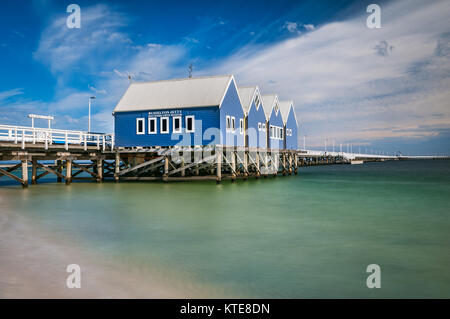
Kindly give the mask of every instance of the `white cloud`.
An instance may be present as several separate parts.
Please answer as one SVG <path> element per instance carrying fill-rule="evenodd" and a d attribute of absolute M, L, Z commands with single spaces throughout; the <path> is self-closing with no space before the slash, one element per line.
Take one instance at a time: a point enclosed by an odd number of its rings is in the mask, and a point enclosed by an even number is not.
<path fill-rule="evenodd" d="M 447 18 L 450 13 L 450 3 L 445 1 L 428 2 L 403 0 L 395 3 L 385 4 L 382 8 L 383 27 L 379 29 L 368 29 L 365 23 L 366 13 L 346 21 L 330 23 L 303 35 L 263 48 L 249 45 L 225 60 L 222 65 L 209 69 L 206 73 L 234 73 L 240 84 L 259 84 L 266 93 L 277 92 L 281 99 L 294 99 L 303 134 L 316 137 L 309 141 L 322 146 L 325 136 L 343 140 L 356 139 L 365 140 L 390 137 L 429 136 L 450 125 L 450 111 L 448 107 L 450 78 L 449 34 Z M 290 25 L 291 30 L 295 30 L 298 25 Z M 432 114 L 441 114 L 438 118 Z M 426 130 L 418 129 L 427 126 Z"/>
<path fill-rule="evenodd" d="M 21 88 L 18 88 L 14 89 L 1 92 L 0 93 L 0 103 L 12 97 L 13 97 L 24 94 L 23 93 L 23 89 Z"/>
<path fill-rule="evenodd" d="M 315 26 L 312 24 L 304 24 L 303 26 L 307 31 L 311 31 L 315 30 Z"/>
<path fill-rule="evenodd" d="M 289 32 L 294 33 L 300 34 L 301 33 L 298 29 L 298 24 L 295 22 L 286 21 L 283 27 L 289 31 Z"/>

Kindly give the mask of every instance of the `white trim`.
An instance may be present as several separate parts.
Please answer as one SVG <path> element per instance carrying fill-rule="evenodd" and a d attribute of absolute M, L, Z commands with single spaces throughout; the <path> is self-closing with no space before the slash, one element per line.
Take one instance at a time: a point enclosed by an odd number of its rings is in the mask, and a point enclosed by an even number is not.
<path fill-rule="evenodd" d="M 173 128 L 172 132 L 175 133 L 182 133 L 182 117 L 180 116 L 175 116 L 173 117 L 172 118 L 172 122 Z M 178 119 L 179 121 L 179 127 L 177 131 L 175 128 L 175 120 Z"/>
<path fill-rule="evenodd" d="M 239 120 L 239 128 L 240 134 L 243 134 L 244 132 L 244 120 L 245 119 L 241 118 Z"/>
<path fill-rule="evenodd" d="M 261 131 L 262 127 L 262 123 L 260 122 L 258 122 L 258 131 Z"/>
<path fill-rule="evenodd" d="M 160 117 L 160 134 L 169 134 L 169 117 Z M 163 131 L 163 120 L 166 120 L 167 122 L 166 126 L 167 130 L 165 131 Z"/>
<path fill-rule="evenodd" d="M 231 125 L 232 123 L 231 127 L 231 131 L 234 133 L 236 130 L 236 121 L 234 116 L 232 116 L 231 119 Z"/>
<path fill-rule="evenodd" d="M 145 118 L 136 118 L 136 134 L 139 135 L 144 135 L 145 133 Z M 142 124 L 142 131 L 139 131 L 139 122 L 143 123 Z"/>
<path fill-rule="evenodd" d="M 155 117 L 149 117 L 148 120 L 148 134 L 157 134 L 157 118 Z M 150 131 L 151 127 L 150 122 L 153 121 L 154 121 L 154 131 Z"/>
<path fill-rule="evenodd" d="M 194 115 L 190 115 L 185 117 L 185 132 L 187 133 L 191 133 L 195 132 L 195 117 Z M 188 119 L 192 119 L 192 129 L 190 130 L 188 130 Z"/>
<path fill-rule="evenodd" d="M 226 132 L 230 132 L 231 130 L 231 117 L 227 115 L 226 118 Z"/>

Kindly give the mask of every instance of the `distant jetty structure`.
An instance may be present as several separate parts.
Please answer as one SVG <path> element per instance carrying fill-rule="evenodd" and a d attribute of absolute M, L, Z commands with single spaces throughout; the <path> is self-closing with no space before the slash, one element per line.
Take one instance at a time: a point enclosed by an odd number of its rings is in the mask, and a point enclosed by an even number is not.
<path fill-rule="evenodd" d="M 377 161 L 407 159 L 415 157 L 359 154 L 340 152 L 326 152 L 302 150 L 298 147 L 299 124 L 292 100 L 280 100 L 277 94 L 261 94 L 258 86 L 237 86 L 233 75 L 218 76 L 198 77 L 148 82 L 132 82 L 114 109 L 114 133 L 108 134 L 56 129 L 44 128 L 20 126 L 0 125 L 0 177 L 8 177 L 27 187 L 29 183 L 36 184 L 39 179 L 50 174 L 55 176 L 57 181 L 69 184 L 75 180 L 110 181 L 165 181 L 214 180 L 219 183 L 224 179 L 231 180 L 297 174 L 300 166 Z M 416 157 L 442 159 L 448 157 Z"/>

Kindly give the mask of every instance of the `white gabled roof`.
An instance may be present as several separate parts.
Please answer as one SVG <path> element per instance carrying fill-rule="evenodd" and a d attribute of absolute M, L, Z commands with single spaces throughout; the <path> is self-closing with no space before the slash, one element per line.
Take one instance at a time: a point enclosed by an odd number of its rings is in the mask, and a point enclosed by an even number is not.
<path fill-rule="evenodd" d="M 238 90 L 244 111 L 247 115 L 249 113 L 253 100 L 254 102 L 255 94 L 258 94 L 259 91 L 257 86 L 248 86 L 246 87 L 239 87 Z"/>
<path fill-rule="evenodd" d="M 178 79 L 147 82 L 135 82 L 131 84 L 116 106 L 113 112 L 136 111 L 142 111 L 158 109 L 168 109 L 194 107 L 215 106 L 220 106 L 222 102 L 230 84 L 234 79 L 233 75 L 225 75 L 221 76 L 213 76 L 189 78 Z"/>
<path fill-rule="evenodd" d="M 276 104 L 278 102 L 278 98 L 276 94 L 271 94 L 269 95 L 262 95 L 261 97 L 262 103 L 266 117 L 269 120 L 273 108 Z"/>
<path fill-rule="evenodd" d="M 288 118 L 291 107 L 292 108 L 295 120 L 298 127 L 298 123 L 293 104 L 293 101 L 280 101 L 279 103 L 281 115 L 282 115 L 283 123 L 286 125 Z"/>

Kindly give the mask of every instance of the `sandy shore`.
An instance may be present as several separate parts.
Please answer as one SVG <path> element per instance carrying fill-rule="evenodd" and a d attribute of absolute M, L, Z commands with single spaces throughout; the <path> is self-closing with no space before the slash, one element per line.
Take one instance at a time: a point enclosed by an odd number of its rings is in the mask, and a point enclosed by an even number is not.
<path fill-rule="evenodd" d="M 152 274 L 121 269 L 116 265 L 102 260 L 85 249 L 76 248 L 70 243 L 54 236 L 44 230 L 36 228 L 26 217 L 8 212 L 0 211 L 0 298 L 194 298 L 199 297 L 195 289 L 185 282 L 177 288 L 172 282 Z M 67 265 L 77 263 L 81 268 L 81 289 L 70 289 L 65 285 L 68 274 L 66 270 Z"/>

